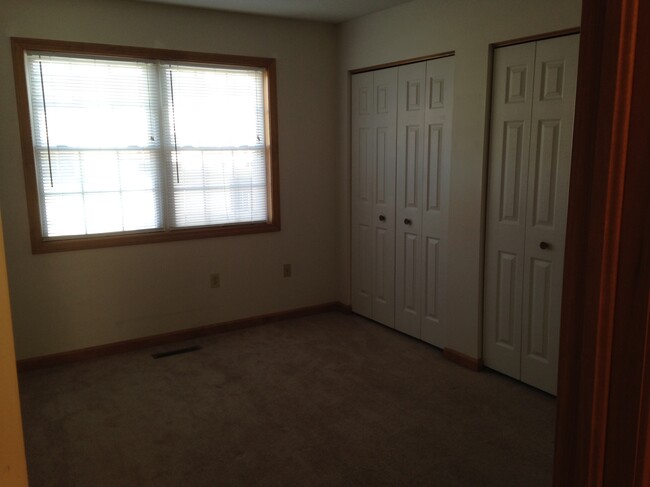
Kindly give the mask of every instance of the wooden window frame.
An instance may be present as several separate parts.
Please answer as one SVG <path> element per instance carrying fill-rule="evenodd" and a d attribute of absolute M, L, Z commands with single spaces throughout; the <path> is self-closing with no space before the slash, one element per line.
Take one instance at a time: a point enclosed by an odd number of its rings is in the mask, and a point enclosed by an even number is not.
<path fill-rule="evenodd" d="M 273 58 L 254 57 L 126 46 L 11 37 L 11 42 L 19 124 L 32 250 L 33 254 L 153 243 L 280 231 L 280 215 L 276 75 L 276 64 Z M 42 233 L 38 186 L 36 173 L 25 63 L 25 52 L 38 51 L 56 54 L 74 54 L 119 59 L 153 59 L 162 61 L 210 64 L 224 66 L 264 68 L 264 95 L 266 136 L 267 194 L 267 222 L 217 225 L 188 228 L 158 229 L 151 231 L 126 232 L 98 235 L 46 238 Z"/>

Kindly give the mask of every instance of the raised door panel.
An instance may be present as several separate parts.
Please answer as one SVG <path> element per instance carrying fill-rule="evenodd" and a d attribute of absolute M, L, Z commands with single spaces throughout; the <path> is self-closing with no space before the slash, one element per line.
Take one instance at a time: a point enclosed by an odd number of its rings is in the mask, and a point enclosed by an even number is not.
<path fill-rule="evenodd" d="M 536 48 L 535 91 L 532 114 L 531 148 L 528 164 L 530 169 L 527 187 L 527 199 L 524 292 L 522 332 L 522 380 L 552 394 L 556 393 L 565 233 L 569 184 L 579 36 L 573 35 L 538 42 Z"/>
<path fill-rule="evenodd" d="M 425 138 L 423 169 L 422 242 L 422 252 L 424 268 L 422 275 L 423 305 L 421 327 L 421 339 L 442 348 L 445 344 L 445 321 L 447 254 L 447 239 L 449 183 L 451 160 L 451 134 L 453 107 L 453 88 L 454 56 L 429 61 L 426 63 Z"/>
<path fill-rule="evenodd" d="M 401 255 L 401 266 L 403 270 L 403 284 L 400 288 L 401 304 L 401 308 L 403 312 L 412 316 L 417 317 L 419 313 L 419 264 L 420 260 L 419 249 L 419 245 L 420 237 L 410 232 L 403 232 L 403 252 Z M 412 334 L 416 334 L 416 329 L 407 328 L 407 324 L 400 324 L 401 329 Z"/>
<path fill-rule="evenodd" d="M 375 114 L 374 83 L 374 73 L 365 73 L 352 76 L 351 85 L 351 215 L 352 304 L 353 311 L 372 319 L 372 285 L 374 245 L 373 230 L 373 219 L 375 140 L 374 118 Z"/>
<path fill-rule="evenodd" d="M 424 245 L 423 250 L 424 264 L 423 281 L 424 279 L 423 298 L 422 329 L 421 339 L 425 341 L 433 344 L 439 347 L 444 347 L 444 338 L 441 321 L 441 309 L 444 305 L 441 296 L 444 295 L 441 288 L 443 284 L 441 277 L 442 259 L 442 244 L 440 239 L 424 235 L 423 239 Z"/>
<path fill-rule="evenodd" d="M 421 334 L 420 324 L 422 312 L 423 289 L 421 284 L 423 279 L 421 224 L 422 207 L 424 203 L 423 188 L 425 136 L 426 84 L 426 62 L 398 67 L 397 145 L 396 198 L 396 295 L 395 328 L 414 337 L 420 338 Z"/>
<path fill-rule="evenodd" d="M 531 43 L 495 49 L 493 61 L 492 105 L 491 119 L 486 230 L 484 287 L 484 316 L 483 351 L 485 364 L 489 367 L 519 379 L 521 374 L 521 309 L 522 297 L 528 170 L 528 158 L 530 143 L 530 124 L 533 96 L 535 45 Z"/>
<path fill-rule="evenodd" d="M 498 346 L 510 351 L 514 351 L 518 348 L 520 340 L 519 317 L 521 310 L 521 295 L 519 281 L 521 263 L 516 255 L 505 252 L 499 252 L 497 265 L 496 292 L 496 308 L 495 313 L 497 326 L 492 338 Z"/>
<path fill-rule="evenodd" d="M 375 157 L 374 164 L 374 196 L 372 220 L 374 240 L 372 319 L 388 326 L 394 327 L 395 304 L 395 195 L 397 100 L 397 68 L 374 71 L 374 95 L 376 111 L 374 122 Z"/>

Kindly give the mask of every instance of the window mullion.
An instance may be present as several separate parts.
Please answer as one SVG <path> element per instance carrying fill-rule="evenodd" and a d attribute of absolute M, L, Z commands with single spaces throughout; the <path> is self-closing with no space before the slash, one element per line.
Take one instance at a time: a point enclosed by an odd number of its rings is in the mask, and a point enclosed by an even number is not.
<path fill-rule="evenodd" d="M 158 135 L 158 167 L 160 186 L 159 190 L 163 224 L 163 230 L 168 232 L 171 228 L 171 222 L 173 218 L 170 200 L 172 197 L 170 189 L 167 159 L 169 152 L 165 135 L 165 130 L 167 123 L 164 98 L 164 77 L 163 68 L 161 62 L 157 61 L 154 68 L 155 78 L 155 87 L 156 91 L 155 104 L 158 110 L 157 137 Z"/>

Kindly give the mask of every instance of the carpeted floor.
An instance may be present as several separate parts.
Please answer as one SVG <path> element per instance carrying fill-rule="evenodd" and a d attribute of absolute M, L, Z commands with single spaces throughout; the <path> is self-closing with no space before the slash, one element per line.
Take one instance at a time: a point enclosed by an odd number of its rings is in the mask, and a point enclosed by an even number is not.
<path fill-rule="evenodd" d="M 492 372 L 472 372 L 443 359 L 440 350 L 354 315 L 327 313 L 91 361 L 21 373 L 20 382 L 30 487 L 51 486 L 74 487 L 224 486 L 271 485 L 283 486 L 390 485 L 535 487 L 551 485 L 555 402 L 550 396 Z M 156 359 L 150 354 L 198 344 L 200 351 Z"/>

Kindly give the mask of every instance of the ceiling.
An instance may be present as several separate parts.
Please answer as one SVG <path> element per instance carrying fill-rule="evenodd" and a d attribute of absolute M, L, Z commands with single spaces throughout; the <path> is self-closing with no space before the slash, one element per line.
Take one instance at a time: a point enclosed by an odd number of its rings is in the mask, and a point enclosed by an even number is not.
<path fill-rule="evenodd" d="M 295 18 L 314 20 L 338 23 L 391 7 L 400 4 L 408 2 L 410 0 L 139 0 L 155 3 L 161 3 L 197 7 L 236 12 Z"/>

